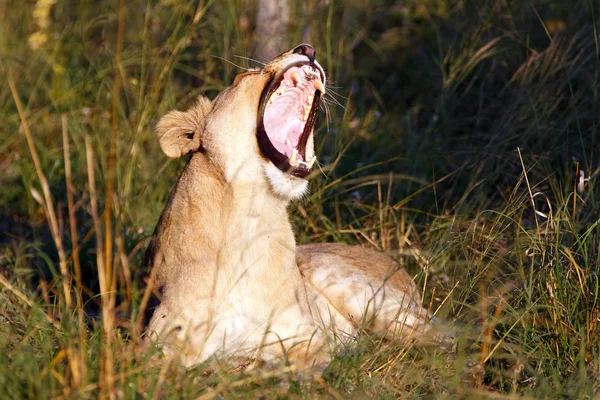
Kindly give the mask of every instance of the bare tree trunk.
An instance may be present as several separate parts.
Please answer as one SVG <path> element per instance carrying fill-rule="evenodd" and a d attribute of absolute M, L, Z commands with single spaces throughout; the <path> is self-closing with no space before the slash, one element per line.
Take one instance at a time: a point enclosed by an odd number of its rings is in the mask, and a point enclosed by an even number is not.
<path fill-rule="evenodd" d="M 290 46 L 287 40 L 287 32 L 290 15 L 290 0 L 258 0 L 258 8 L 256 25 L 257 29 L 257 41 L 254 54 L 260 61 L 269 60 L 287 50 Z"/>

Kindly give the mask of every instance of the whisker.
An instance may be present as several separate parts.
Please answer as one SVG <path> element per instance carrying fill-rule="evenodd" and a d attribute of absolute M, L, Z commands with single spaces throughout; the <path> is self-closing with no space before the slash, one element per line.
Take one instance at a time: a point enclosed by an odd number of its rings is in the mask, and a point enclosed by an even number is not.
<path fill-rule="evenodd" d="M 320 105 L 321 108 L 325 114 L 326 118 L 327 128 L 328 132 L 330 128 L 330 123 L 332 122 L 332 118 L 331 115 L 327 102 L 323 101 Z"/>
<path fill-rule="evenodd" d="M 337 91 L 337 89 L 342 89 L 339 87 L 335 87 L 327 85 L 327 87 L 326 85 L 327 93 L 331 95 L 332 97 L 336 97 L 344 99 L 348 99 L 346 98 L 348 97 L 344 96 Z"/>
<path fill-rule="evenodd" d="M 339 93 L 336 93 L 335 90 L 344 88 L 341 86 L 333 86 L 329 81 L 326 85 L 326 88 L 333 91 L 336 95 L 340 96 Z"/>
<path fill-rule="evenodd" d="M 333 99 L 337 99 L 348 100 L 348 97 L 342 95 L 330 89 L 328 89 L 326 93 L 327 95 Z"/>
<path fill-rule="evenodd" d="M 324 103 L 333 104 L 334 104 L 340 107 L 345 110 L 346 110 L 346 107 L 339 101 L 334 97 L 332 96 L 327 97 L 329 98 L 324 98 L 323 101 Z"/>
<path fill-rule="evenodd" d="M 253 62 L 262 66 L 263 66 L 267 65 L 268 61 L 267 60 L 263 61 L 258 61 L 260 60 L 250 57 L 249 57 L 238 55 L 234 55 L 234 57 L 249 61 Z"/>
<path fill-rule="evenodd" d="M 326 182 L 330 182 L 331 180 L 330 176 L 323 170 L 322 165 L 318 160 L 317 160 L 316 164 L 320 172 L 323 176 L 325 178 Z"/>
<path fill-rule="evenodd" d="M 328 99 L 323 99 L 321 102 L 323 107 L 322 110 L 328 112 L 330 111 L 329 107 L 332 105 L 342 108 L 345 112 L 347 110 L 345 105 L 341 103 L 335 99 L 331 99 L 327 98 Z"/>
<path fill-rule="evenodd" d="M 325 94 L 322 99 L 324 103 L 334 104 L 341 107 L 342 109 L 346 110 L 345 106 L 344 106 L 340 100 L 344 100 L 345 103 L 349 99 L 341 94 L 335 90 L 337 89 L 341 89 L 341 87 L 332 85 L 328 83 L 326 86 L 326 90 Z"/>
<path fill-rule="evenodd" d="M 211 55 L 211 57 L 219 59 L 228 63 L 242 70 L 247 71 L 251 69 L 251 68 L 244 67 L 233 62 L 223 57 L 218 56 L 214 55 Z"/>

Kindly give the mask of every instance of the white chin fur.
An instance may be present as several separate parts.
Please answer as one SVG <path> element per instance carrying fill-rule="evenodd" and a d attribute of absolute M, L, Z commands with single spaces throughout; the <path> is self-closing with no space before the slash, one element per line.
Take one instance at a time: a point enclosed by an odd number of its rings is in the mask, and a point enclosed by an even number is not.
<path fill-rule="evenodd" d="M 308 182 L 307 180 L 292 176 L 283 172 L 270 162 L 264 165 L 265 174 L 274 193 L 283 198 L 290 200 L 297 199 L 303 196 L 307 190 Z"/>

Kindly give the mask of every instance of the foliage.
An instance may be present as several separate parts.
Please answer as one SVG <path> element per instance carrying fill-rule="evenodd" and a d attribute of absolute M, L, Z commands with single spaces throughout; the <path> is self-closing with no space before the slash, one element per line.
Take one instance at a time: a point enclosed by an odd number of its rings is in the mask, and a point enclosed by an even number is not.
<path fill-rule="evenodd" d="M 420 283 L 426 302 L 456 339 L 455 349 L 423 348 L 363 336 L 353 349 L 341 349 L 320 381 L 297 381 L 286 372 L 245 373 L 201 366 L 184 371 L 138 349 L 140 311 L 144 308 L 144 272 L 138 267 L 146 244 L 183 162 L 167 160 L 160 151 L 152 129 L 158 118 L 172 108 L 185 109 L 200 92 L 214 98 L 244 68 L 261 65 L 253 59 L 255 3 L 248 0 L 190 1 L 77 2 L 37 0 L 33 8 L 6 2 L 0 8 L 0 72 L 8 84 L 0 86 L 0 182 L 0 321 L 0 398 L 109 397 L 311 397 L 438 397 L 591 398 L 600 392 L 599 220 L 598 186 L 600 54 L 599 9 L 593 1 L 534 0 L 310 1 L 294 5 L 289 47 L 309 38 L 329 76 L 330 88 L 327 109 L 317 135 L 322 173 L 312 178 L 310 196 L 290 209 L 299 242 L 339 241 L 375 247 L 395 257 Z M 64 290 L 66 271 L 77 280 L 70 303 Z M 100 263 L 110 270 L 115 282 L 100 282 Z M 103 260 L 106 229 L 114 251 Z M 106 295 L 109 287 L 116 288 L 115 296 Z"/>

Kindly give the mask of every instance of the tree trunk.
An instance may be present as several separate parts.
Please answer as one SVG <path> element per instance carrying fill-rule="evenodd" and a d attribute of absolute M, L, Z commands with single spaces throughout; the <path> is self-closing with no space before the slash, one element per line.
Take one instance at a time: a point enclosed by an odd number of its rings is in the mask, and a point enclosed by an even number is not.
<path fill-rule="evenodd" d="M 256 25 L 257 35 L 257 41 L 254 53 L 255 57 L 260 61 L 267 61 L 287 50 L 290 46 L 287 39 L 287 33 L 290 16 L 290 0 L 258 0 L 258 8 Z"/>

